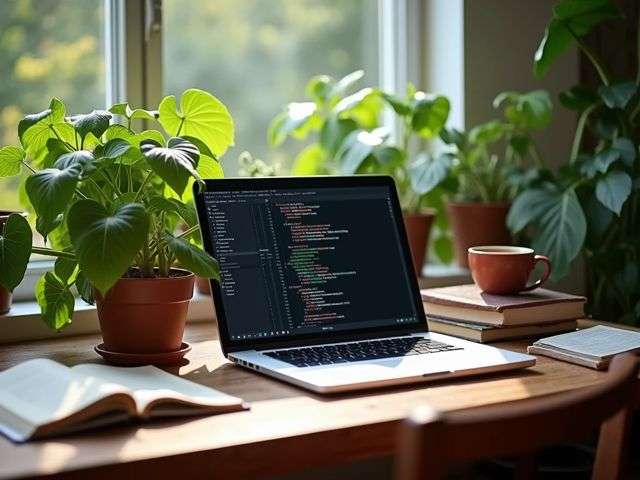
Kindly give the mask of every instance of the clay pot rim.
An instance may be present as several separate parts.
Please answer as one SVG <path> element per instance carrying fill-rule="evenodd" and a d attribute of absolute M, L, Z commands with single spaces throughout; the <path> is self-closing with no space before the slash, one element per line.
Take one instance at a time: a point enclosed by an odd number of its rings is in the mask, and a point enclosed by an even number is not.
<path fill-rule="evenodd" d="M 179 268 L 171 268 L 169 272 L 181 272 L 182 274 L 178 276 L 172 276 L 166 277 L 162 276 L 154 277 L 120 277 L 117 282 L 123 281 L 127 282 L 131 281 L 140 282 L 165 281 L 183 281 L 191 277 L 195 277 L 194 273 L 188 270 Z"/>
<path fill-rule="evenodd" d="M 481 255 L 513 255 L 517 256 L 524 255 L 530 255 L 534 253 L 533 249 L 527 247 L 503 245 L 488 245 L 486 246 L 476 246 L 468 248 L 468 253 L 472 254 L 470 253 Z M 485 251 L 481 250 L 485 248 Z"/>
<path fill-rule="evenodd" d="M 449 206 L 466 208 L 464 207 L 487 208 L 509 208 L 511 204 L 508 202 L 467 202 L 459 201 L 461 202 L 452 201 L 448 201 L 447 204 Z"/>

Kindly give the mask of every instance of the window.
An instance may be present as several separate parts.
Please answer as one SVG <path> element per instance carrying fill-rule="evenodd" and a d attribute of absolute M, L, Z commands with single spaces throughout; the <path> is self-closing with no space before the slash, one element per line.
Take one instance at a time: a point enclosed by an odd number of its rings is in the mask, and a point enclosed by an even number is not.
<path fill-rule="evenodd" d="M 248 149 L 254 156 L 273 159 L 288 152 L 269 150 L 266 139 L 267 124 L 287 102 L 303 100 L 305 84 L 312 75 L 325 74 L 339 77 L 358 69 L 366 70 L 365 84 L 378 85 L 378 2 L 374 0 L 229 0 L 164 0 L 163 63 L 164 93 L 177 94 L 190 87 L 198 87 L 212 92 L 228 106 L 236 122 L 236 147 L 225 154 L 224 165 L 227 174 L 236 174 L 237 154 Z"/>
<path fill-rule="evenodd" d="M 0 145 L 18 144 L 17 123 L 26 114 L 38 112 L 46 109 L 52 96 L 57 96 L 67 102 L 67 113 L 83 113 L 105 103 L 105 71 L 103 34 L 104 12 L 104 0 L 3 0 L 0 4 L 0 104 Z M 17 178 L 0 179 L 0 210 L 21 210 Z"/>

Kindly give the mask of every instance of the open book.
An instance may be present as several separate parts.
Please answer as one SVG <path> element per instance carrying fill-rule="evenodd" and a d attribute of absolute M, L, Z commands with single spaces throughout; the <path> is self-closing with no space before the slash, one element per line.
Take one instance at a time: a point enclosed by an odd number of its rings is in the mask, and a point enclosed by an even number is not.
<path fill-rule="evenodd" d="M 114 367 L 96 364 L 84 364 L 69 368 L 51 360 L 37 359 L 25 362 L 0 373 L 0 431 L 11 439 L 20 442 L 37 438 L 68 433 L 115 423 L 134 418 L 146 419 L 152 417 L 224 413 L 248 408 L 240 399 L 178 377 L 151 366 L 131 368 Z"/>
<path fill-rule="evenodd" d="M 630 351 L 640 351 L 640 332 L 600 325 L 573 332 L 549 337 L 538 340 L 532 345 L 528 347 L 528 353 L 543 355 L 595 369 L 603 369 L 607 367 L 613 357 L 617 354 Z"/>

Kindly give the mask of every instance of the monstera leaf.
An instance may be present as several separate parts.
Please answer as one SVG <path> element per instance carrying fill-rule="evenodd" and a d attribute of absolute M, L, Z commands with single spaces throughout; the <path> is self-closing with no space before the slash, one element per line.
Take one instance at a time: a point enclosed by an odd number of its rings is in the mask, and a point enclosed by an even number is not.
<path fill-rule="evenodd" d="M 199 152 L 197 147 L 187 140 L 177 137 L 173 137 L 168 142 L 166 148 L 153 141 L 141 144 L 141 149 L 146 159 L 153 171 L 163 179 L 180 197 L 184 192 L 190 176 L 201 182 L 202 180 L 197 170 L 199 157 Z"/>
<path fill-rule="evenodd" d="M 170 250 L 175 256 L 182 266 L 199 276 L 206 278 L 210 278 L 219 279 L 219 267 L 218 263 L 215 259 L 198 247 L 180 238 L 176 238 L 169 234 L 165 234 L 165 239 L 166 243 Z"/>
<path fill-rule="evenodd" d="M 21 170 L 21 162 L 25 159 L 26 153 L 22 148 L 13 146 L 6 146 L 0 149 L 0 177 L 8 177 L 18 175 Z"/>
<path fill-rule="evenodd" d="M 31 229 L 27 221 L 22 215 L 16 214 L 11 214 L 3 226 L 0 238 L 0 284 L 10 291 L 14 290 L 16 286 L 20 283 L 25 273 L 31 252 L 32 240 L 32 234 Z"/>
<path fill-rule="evenodd" d="M 76 252 L 76 256 L 82 272 L 91 283 L 103 293 L 107 292 L 111 287 L 129 268 L 138 252 L 143 246 L 146 241 L 149 228 L 149 217 L 143 205 L 135 203 L 124 204 L 113 212 L 109 212 L 100 204 L 92 200 L 80 200 L 72 205 L 68 213 L 67 222 L 70 237 Z"/>
<path fill-rule="evenodd" d="M 52 168 L 39 171 L 27 178 L 25 188 L 30 201 L 33 206 L 40 221 L 35 227 L 44 237 L 57 226 L 56 220 L 72 200 L 83 167 L 77 163 L 62 169 Z"/>
<path fill-rule="evenodd" d="M 159 121 L 163 127 L 170 135 L 177 136 L 182 135 L 196 137 L 205 143 L 216 156 L 221 156 L 228 148 L 234 144 L 234 126 L 233 121 L 225 105 L 212 95 L 199 89 L 189 89 L 184 92 L 180 101 L 180 110 L 178 110 L 175 96 L 166 96 L 159 105 Z"/>

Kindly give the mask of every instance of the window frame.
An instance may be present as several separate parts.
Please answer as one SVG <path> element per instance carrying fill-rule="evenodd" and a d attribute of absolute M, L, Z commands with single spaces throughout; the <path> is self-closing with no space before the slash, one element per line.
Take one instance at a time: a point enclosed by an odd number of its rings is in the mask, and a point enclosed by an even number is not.
<path fill-rule="evenodd" d="M 105 83 L 105 105 L 128 101 L 132 105 L 147 107 L 157 105 L 163 96 L 163 0 L 104 0 Z M 423 0 L 378 0 L 379 68 L 380 87 L 388 91 L 403 94 L 407 82 L 411 81 L 417 85 L 421 85 L 420 44 L 420 22 Z M 24 280 L 13 292 L 14 301 L 35 301 L 34 287 L 37 281 L 44 273 L 52 269 L 54 261 L 50 258 L 37 256 L 29 262 Z M 398 128 L 393 112 L 385 112 L 384 123 L 389 126 L 393 137 Z"/>

